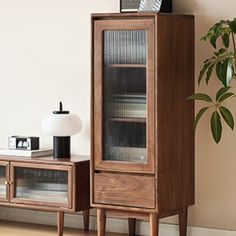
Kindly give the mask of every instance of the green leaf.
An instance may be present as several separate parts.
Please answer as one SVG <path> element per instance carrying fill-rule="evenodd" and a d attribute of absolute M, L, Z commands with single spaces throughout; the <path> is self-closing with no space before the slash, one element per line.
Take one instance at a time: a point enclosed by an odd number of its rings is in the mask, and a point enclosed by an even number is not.
<path fill-rule="evenodd" d="M 221 119 L 219 114 L 216 110 L 215 112 L 213 112 L 211 119 L 211 131 L 214 139 L 216 143 L 219 143 L 220 139 L 221 139 L 222 131 Z"/>
<path fill-rule="evenodd" d="M 219 57 L 221 55 L 225 53 L 227 51 L 223 48 L 220 49 L 216 52 L 214 52 L 215 56 Z"/>
<path fill-rule="evenodd" d="M 234 34 L 235 32 L 236 34 L 236 21 L 234 20 L 232 21 L 228 21 L 228 23 L 230 27 L 230 28 Z"/>
<path fill-rule="evenodd" d="M 211 97 L 206 94 L 201 93 L 198 93 L 194 94 L 188 97 L 188 99 L 193 100 L 203 100 L 207 102 L 212 102 L 212 101 Z"/>
<path fill-rule="evenodd" d="M 210 39 L 210 42 L 213 47 L 216 48 L 216 42 L 217 38 L 215 34 L 213 34 Z"/>
<path fill-rule="evenodd" d="M 220 97 L 226 93 L 231 87 L 229 86 L 225 86 L 227 87 L 223 87 L 217 91 L 216 96 L 216 101 L 218 101 Z"/>
<path fill-rule="evenodd" d="M 221 31 L 217 31 L 211 36 L 210 41 L 211 45 L 215 48 L 216 48 L 216 42 L 221 33 Z"/>
<path fill-rule="evenodd" d="M 221 69 L 220 78 L 224 86 L 228 86 L 233 77 L 232 71 L 232 67 L 231 60 L 232 59 L 228 58 L 223 62 Z"/>
<path fill-rule="evenodd" d="M 200 109 L 195 118 L 194 123 L 194 129 L 196 129 L 198 123 L 203 114 L 207 111 L 209 107 L 205 107 L 201 109 Z"/>
<path fill-rule="evenodd" d="M 203 76 L 209 67 L 211 66 L 212 62 L 210 60 L 212 59 L 207 59 L 204 63 L 204 65 L 201 71 L 200 72 L 198 79 L 198 85 L 199 85 L 203 77 Z"/>
<path fill-rule="evenodd" d="M 230 92 L 228 93 L 226 93 L 219 98 L 219 101 L 220 103 L 224 101 L 234 95 L 236 94 Z"/>
<path fill-rule="evenodd" d="M 220 108 L 219 106 L 220 113 L 225 121 L 232 130 L 234 129 L 234 121 L 233 117 L 231 113 L 226 107 L 222 106 Z"/>
<path fill-rule="evenodd" d="M 212 74 L 213 69 L 215 65 L 214 63 L 213 65 L 209 66 L 209 67 L 206 73 L 206 83 L 207 85 Z"/>
<path fill-rule="evenodd" d="M 219 61 L 216 65 L 216 72 L 217 76 L 221 81 L 221 75 L 222 67 L 222 63 L 220 62 Z"/>
<path fill-rule="evenodd" d="M 229 46 L 229 35 L 230 34 L 226 33 L 222 36 L 222 40 L 225 47 L 228 48 Z"/>

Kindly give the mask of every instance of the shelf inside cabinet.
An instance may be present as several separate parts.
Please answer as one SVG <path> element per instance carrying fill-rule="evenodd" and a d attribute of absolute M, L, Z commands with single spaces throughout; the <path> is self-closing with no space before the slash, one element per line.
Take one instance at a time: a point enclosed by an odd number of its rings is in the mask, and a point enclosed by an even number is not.
<path fill-rule="evenodd" d="M 108 67 L 113 68 L 146 68 L 146 64 L 109 64 Z"/>
<path fill-rule="evenodd" d="M 110 121 L 119 122 L 124 122 L 139 123 L 146 123 L 146 118 L 138 118 L 140 117 L 132 118 L 114 118 L 116 117 L 112 118 L 111 117 Z"/>

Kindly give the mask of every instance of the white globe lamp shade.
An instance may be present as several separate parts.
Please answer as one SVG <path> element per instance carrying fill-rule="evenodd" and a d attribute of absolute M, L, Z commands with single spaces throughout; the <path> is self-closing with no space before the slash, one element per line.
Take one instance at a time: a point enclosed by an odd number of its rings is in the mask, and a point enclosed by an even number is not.
<path fill-rule="evenodd" d="M 48 134 L 53 136 L 53 149 L 54 157 L 57 158 L 70 158 L 70 136 L 75 134 L 79 132 L 80 131 L 82 127 L 82 123 L 81 118 L 74 114 L 72 114 L 71 115 L 69 111 L 63 111 L 62 103 L 60 101 L 60 107 L 59 111 L 54 111 L 53 114 L 47 115 L 42 121 L 42 128 L 44 132 Z"/>
<path fill-rule="evenodd" d="M 60 137 L 70 136 L 80 132 L 80 131 L 82 127 L 82 123 L 81 119 L 77 115 L 71 114 L 50 114 L 43 119 L 42 124 L 42 128 L 44 132 L 50 135 Z"/>

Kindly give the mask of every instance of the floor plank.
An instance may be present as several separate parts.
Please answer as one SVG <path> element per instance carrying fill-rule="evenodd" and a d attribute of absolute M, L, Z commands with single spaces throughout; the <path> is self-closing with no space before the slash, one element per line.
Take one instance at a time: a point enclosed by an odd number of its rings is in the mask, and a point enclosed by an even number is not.
<path fill-rule="evenodd" d="M 32 224 L 21 223 L 5 221 L 0 221 L 0 235 L 3 236 L 56 236 L 57 234 L 56 228 L 57 227 Z M 64 236 L 95 236 L 97 235 L 95 231 L 84 232 L 83 230 L 69 228 L 65 228 L 64 232 Z M 122 236 L 122 234 L 112 233 L 107 233 L 106 236 Z"/>

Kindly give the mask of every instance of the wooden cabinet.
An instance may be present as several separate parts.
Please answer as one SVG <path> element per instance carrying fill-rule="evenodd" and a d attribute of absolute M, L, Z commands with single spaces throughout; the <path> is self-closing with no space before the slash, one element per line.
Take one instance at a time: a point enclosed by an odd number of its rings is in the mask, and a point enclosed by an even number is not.
<path fill-rule="evenodd" d="M 14 207 L 27 208 L 36 210 L 53 211 L 57 212 L 58 234 L 59 236 L 63 235 L 64 212 L 71 213 L 79 211 L 83 211 L 84 215 L 84 222 L 85 230 L 88 230 L 89 226 L 89 210 L 90 206 L 89 201 L 89 159 L 85 156 L 73 156 L 67 159 L 55 159 L 52 157 L 44 157 L 30 158 L 7 156 L 0 156 L 0 205 Z"/>
<path fill-rule="evenodd" d="M 194 112 L 194 102 L 186 100 L 194 91 L 194 16 L 185 15 L 146 13 L 134 13 L 132 14 L 92 14 L 92 108 L 91 122 L 92 130 L 91 187 L 91 204 L 98 209 L 98 235 L 104 235 L 106 215 L 110 214 L 129 217 L 130 234 L 134 234 L 135 219 L 140 218 L 148 220 L 151 226 L 150 235 L 157 235 L 159 218 L 179 214 L 181 236 L 186 236 L 187 216 L 187 206 L 194 204 L 194 130 L 193 126 Z"/>

